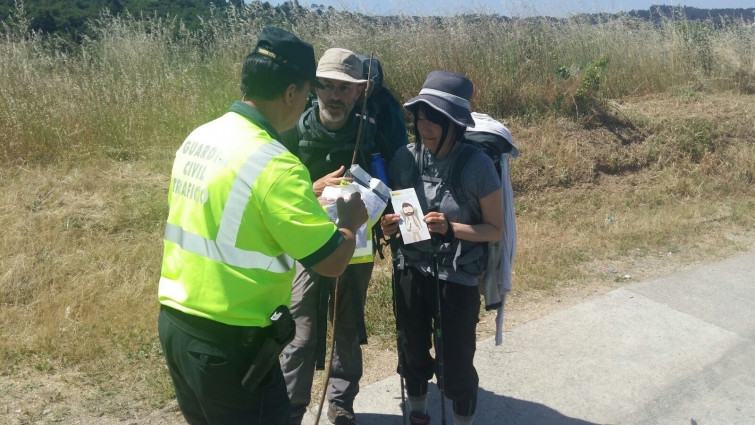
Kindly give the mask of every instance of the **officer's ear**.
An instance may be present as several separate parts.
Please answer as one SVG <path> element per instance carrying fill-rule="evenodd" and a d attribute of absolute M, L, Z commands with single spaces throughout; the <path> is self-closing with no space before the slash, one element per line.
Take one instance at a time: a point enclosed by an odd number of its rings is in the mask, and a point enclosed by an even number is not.
<path fill-rule="evenodd" d="M 297 90 L 297 86 L 293 83 L 288 86 L 284 92 L 284 101 L 287 106 L 289 106 L 293 105 L 295 97 Z"/>

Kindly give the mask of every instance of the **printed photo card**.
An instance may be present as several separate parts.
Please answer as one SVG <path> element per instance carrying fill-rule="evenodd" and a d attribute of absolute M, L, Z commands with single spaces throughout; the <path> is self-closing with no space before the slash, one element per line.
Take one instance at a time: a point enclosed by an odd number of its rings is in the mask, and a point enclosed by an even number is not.
<path fill-rule="evenodd" d="M 431 238 L 429 231 L 426 224 L 423 219 L 425 214 L 422 210 L 415 191 L 412 187 L 407 189 L 397 190 L 391 192 L 391 201 L 394 211 L 400 215 L 399 226 L 404 245 L 409 244 L 424 240 L 427 240 Z"/>

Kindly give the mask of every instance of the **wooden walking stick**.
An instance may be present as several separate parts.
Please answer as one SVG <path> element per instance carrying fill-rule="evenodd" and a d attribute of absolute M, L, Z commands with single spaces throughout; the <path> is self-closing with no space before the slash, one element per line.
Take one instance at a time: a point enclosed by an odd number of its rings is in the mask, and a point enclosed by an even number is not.
<path fill-rule="evenodd" d="M 338 289 L 340 277 L 337 277 L 335 283 L 333 306 L 334 304 L 331 332 L 331 344 L 329 356 L 329 360 L 326 367 L 326 375 L 323 388 L 319 402 L 316 417 L 314 424 L 318 424 L 320 419 L 329 381 L 334 353 L 335 341 L 335 329 L 337 322 L 337 309 L 336 311 L 338 296 Z"/>

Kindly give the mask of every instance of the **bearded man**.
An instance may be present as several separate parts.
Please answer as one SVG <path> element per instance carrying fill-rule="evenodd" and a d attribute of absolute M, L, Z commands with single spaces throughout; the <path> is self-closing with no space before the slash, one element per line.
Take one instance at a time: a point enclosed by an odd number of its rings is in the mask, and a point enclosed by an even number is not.
<path fill-rule="evenodd" d="M 335 279 L 325 277 L 299 264 L 293 285 L 291 311 L 296 322 L 296 337 L 284 350 L 281 363 L 291 404 L 291 425 L 300 425 L 311 399 L 311 389 L 315 368 L 322 369 L 324 365 L 328 307 L 332 308 L 335 287 L 338 291 L 336 311 L 337 325 L 334 334 L 335 345 L 328 388 L 328 419 L 336 425 L 349 425 L 358 424 L 353 412 L 353 402 L 358 392 L 363 369 L 361 344 L 365 344 L 367 339 L 364 321 L 364 308 L 368 284 L 371 277 L 374 256 L 371 254 L 353 258 L 335 286 Z M 325 52 L 318 63 L 316 75 L 323 88 L 316 88 L 317 102 L 303 113 L 296 127 L 290 131 L 281 135 L 283 144 L 309 169 L 315 194 L 319 197 L 326 186 L 339 186 L 343 180 L 351 180 L 344 175 L 351 164 L 357 144 L 360 117 L 354 107 L 365 93 L 366 84 L 363 63 L 356 54 L 346 49 L 332 48 Z M 384 159 L 392 156 L 383 136 L 377 131 L 374 120 L 364 122 L 362 132 L 364 139 L 359 143 L 356 152 L 356 163 L 371 174 L 370 161 L 373 154 L 380 153 Z M 367 235 L 371 247 L 372 223 L 368 222 Z"/>

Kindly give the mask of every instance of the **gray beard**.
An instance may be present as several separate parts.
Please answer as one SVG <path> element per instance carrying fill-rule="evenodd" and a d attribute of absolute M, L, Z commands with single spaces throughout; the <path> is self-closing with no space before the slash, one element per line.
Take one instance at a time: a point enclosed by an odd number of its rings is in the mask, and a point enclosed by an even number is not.
<path fill-rule="evenodd" d="M 320 109 L 321 119 L 330 123 L 335 124 L 344 122 L 347 115 L 347 111 L 339 114 L 334 114 L 326 109 L 321 107 Z"/>

